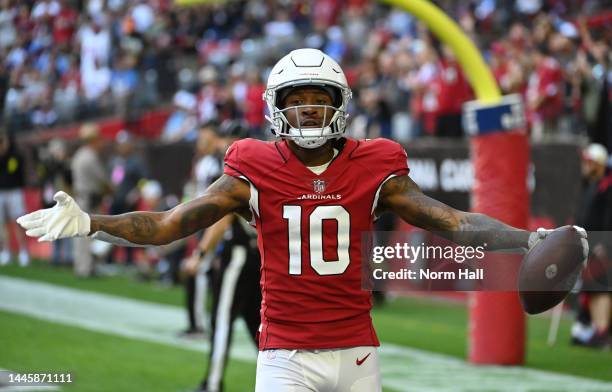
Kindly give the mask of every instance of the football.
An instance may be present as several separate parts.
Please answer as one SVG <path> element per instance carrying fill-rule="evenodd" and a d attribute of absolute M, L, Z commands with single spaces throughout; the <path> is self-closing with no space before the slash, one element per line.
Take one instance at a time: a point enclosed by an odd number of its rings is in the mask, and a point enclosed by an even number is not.
<path fill-rule="evenodd" d="M 535 314 L 543 312 L 555 306 L 565 299 L 568 293 L 574 286 L 582 270 L 585 257 L 584 253 L 583 236 L 574 226 L 565 226 L 550 233 L 536 244 L 525 256 L 521 265 L 518 278 L 518 286 L 521 304 L 528 314 Z"/>

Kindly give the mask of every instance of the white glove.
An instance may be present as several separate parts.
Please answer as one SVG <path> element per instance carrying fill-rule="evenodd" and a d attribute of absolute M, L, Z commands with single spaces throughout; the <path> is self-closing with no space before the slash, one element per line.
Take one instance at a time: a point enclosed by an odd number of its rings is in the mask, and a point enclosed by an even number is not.
<path fill-rule="evenodd" d="M 585 268 L 586 266 L 588 261 L 589 249 L 589 245 L 587 237 L 587 233 L 585 229 L 581 227 L 574 225 L 573 227 L 576 229 L 580 236 L 580 240 L 582 244 L 583 248 L 583 258 L 584 256 L 583 264 Z"/>
<path fill-rule="evenodd" d="M 528 241 L 529 250 L 531 250 L 539 241 L 544 239 L 547 235 L 558 229 L 550 230 L 551 229 L 538 228 L 537 231 L 530 234 Z M 587 233 L 585 229 L 581 227 L 574 225 L 573 228 L 577 231 L 580 236 L 580 240 L 583 248 L 583 255 L 584 259 L 583 263 L 586 267 L 589 251 L 589 246 L 587 238 Z"/>
<path fill-rule="evenodd" d="M 58 204 L 50 208 L 38 210 L 17 219 L 17 223 L 26 230 L 27 235 L 33 237 L 39 237 L 38 242 L 47 241 L 52 241 L 62 238 L 81 236 L 87 236 L 90 231 L 90 218 L 88 214 L 82 211 L 75 201 L 69 195 L 62 191 L 58 191 L 53 198 Z"/>
<path fill-rule="evenodd" d="M 530 250 L 538 243 L 542 240 L 545 239 L 548 234 L 554 231 L 555 230 L 551 229 L 538 228 L 536 231 L 531 233 L 528 240 L 528 250 Z"/>

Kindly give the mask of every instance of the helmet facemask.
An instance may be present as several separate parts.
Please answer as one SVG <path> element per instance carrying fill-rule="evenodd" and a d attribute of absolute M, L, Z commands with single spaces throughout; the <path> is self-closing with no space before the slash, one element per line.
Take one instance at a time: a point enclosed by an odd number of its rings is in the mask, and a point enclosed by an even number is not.
<path fill-rule="evenodd" d="M 271 96 L 266 98 L 271 115 L 265 117 L 272 125 L 272 131 L 276 136 L 291 139 L 300 147 L 312 149 L 324 145 L 327 140 L 340 138 L 344 132 L 348 116 L 344 103 L 350 99 L 350 90 L 348 90 L 348 99 L 342 96 L 345 91 L 334 86 L 335 93 L 332 99 L 335 102 L 331 105 L 314 105 L 310 104 L 284 107 L 279 102 L 279 98 L 277 94 L 280 89 L 273 91 L 267 91 Z M 303 113 L 305 109 L 320 110 L 323 112 L 321 126 L 311 126 L 303 124 Z M 294 119 L 295 125 L 289 119 L 292 114 Z M 310 87 L 307 84 L 294 87 Z M 320 85 L 312 85 L 312 87 L 320 88 Z M 330 87 L 326 86 L 324 90 L 329 91 Z"/>

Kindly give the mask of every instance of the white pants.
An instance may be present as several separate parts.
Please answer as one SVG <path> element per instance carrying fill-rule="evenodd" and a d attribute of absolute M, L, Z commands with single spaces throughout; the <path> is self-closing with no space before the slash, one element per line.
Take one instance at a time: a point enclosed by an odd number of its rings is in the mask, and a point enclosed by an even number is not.
<path fill-rule="evenodd" d="M 378 353 L 376 347 L 365 346 L 342 349 L 320 350 L 289 350 L 281 349 L 260 351 L 257 359 L 256 392 L 378 392 L 382 391 L 379 364 Z"/>

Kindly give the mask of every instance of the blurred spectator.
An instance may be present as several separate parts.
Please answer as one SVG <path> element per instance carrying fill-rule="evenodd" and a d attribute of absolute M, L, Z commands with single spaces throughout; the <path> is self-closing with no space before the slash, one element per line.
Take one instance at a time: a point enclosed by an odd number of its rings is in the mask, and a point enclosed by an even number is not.
<path fill-rule="evenodd" d="M 539 141 L 545 137 L 549 138 L 557 132 L 559 123 L 559 118 L 563 109 L 563 75 L 558 61 L 550 56 L 547 47 L 543 47 L 532 52 L 532 56 L 534 63 L 534 71 L 530 76 L 527 89 L 527 99 L 528 119 L 530 120 L 532 128 L 532 140 Z"/>
<path fill-rule="evenodd" d="M 193 198 L 201 196 L 210 185 L 223 174 L 223 156 L 228 146 L 225 139 L 220 133 L 220 126 L 213 122 L 209 122 L 200 128 L 196 146 L 196 159 L 193 170 L 193 181 L 195 194 L 188 196 Z M 209 324 L 210 318 L 205 309 L 209 289 L 210 265 L 205 265 L 195 274 L 188 275 L 184 280 L 186 305 L 189 325 L 184 334 L 188 336 L 199 336 Z M 229 132 L 232 127 L 233 122 L 227 121 L 223 130 Z"/>
<path fill-rule="evenodd" d="M 52 207 L 56 204 L 53 198 L 56 192 L 61 191 L 72 194 L 72 175 L 66 145 L 64 141 L 60 139 L 52 139 L 49 143 L 46 150 L 41 158 L 41 163 L 40 172 L 42 172 L 41 179 L 41 188 L 42 204 L 44 208 L 48 208 Z M 52 242 L 52 257 L 51 261 L 53 265 L 73 264 L 72 238 L 65 238 Z"/>
<path fill-rule="evenodd" d="M 81 71 L 81 78 L 85 102 L 84 101 L 85 110 L 89 116 L 97 113 L 109 103 L 112 73 L 109 67 L 103 64 L 101 60 L 96 60 L 91 67 L 86 68 L 85 72 Z"/>
<path fill-rule="evenodd" d="M 219 100 L 222 94 L 223 87 L 219 84 L 219 76 L 217 71 L 213 65 L 202 67 L 198 73 L 198 81 L 200 82 L 201 86 L 197 99 L 198 121 L 202 124 L 215 120 L 219 121 Z"/>
<path fill-rule="evenodd" d="M 143 158 L 135 149 L 133 137 L 126 130 L 122 130 L 117 134 L 115 139 L 116 145 L 116 154 L 111 160 L 111 181 L 115 190 L 110 208 L 109 213 L 114 215 L 136 210 L 140 195 L 138 185 L 148 177 L 148 171 Z M 130 247 L 125 248 L 126 259 L 124 263 L 129 264 L 133 263 L 134 248 Z M 109 263 L 114 262 L 110 253 L 108 261 Z"/>
<path fill-rule="evenodd" d="M 520 60 L 510 54 L 510 49 L 505 41 L 498 41 L 492 44 L 491 51 L 492 56 L 491 63 L 491 67 L 493 74 L 503 93 L 507 95 L 512 94 L 519 94 L 524 95 L 527 87 L 527 82 L 525 78 L 525 72 Z"/>
<path fill-rule="evenodd" d="M 33 126 L 38 127 L 46 128 L 51 127 L 57 123 L 58 116 L 53 107 L 51 99 L 47 99 L 41 103 L 38 107 L 33 110 L 31 118 L 31 122 Z"/>
<path fill-rule="evenodd" d="M 145 250 L 145 262 L 149 265 L 157 265 L 157 270 L 160 282 L 170 285 L 178 285 L 180 281 L 179 273 L 180 269 L 180 265 L 185 256 L 187 247 L 185 239 L 160 247 L 147 247 Z M 143 209 L 149 211 L 162 211 L 170 209 L 178 203 L 178 198 L 169 196 L 164 198 L 163 190 L 160 183 L 154 180 L 150 180 L 145 182 L 141 189 L 141 197 Z"/>
<path fill-rule="evenodd" d="M 0 48 L 4 49 L 12 45 L 15 41 L 17 32 L 13 21 L 17 13 L 16 8 L 11 5 L 11 0 L 3 0 L 0 4 Z"/>
<path fill-rule="evenodd" d="M 86 10 L 89 16 L 94 17 L 92 16 L 98 15 L 102 13 L 104 8 L 104 0 L 89 0 L 88 2 L 87 0 Z"/>
<path fill-rule="evenodd" d="M 413 115 L 417 122 L 418 134 L 434 134 L 436 125 L 437 99 L 434 89 L 429 88 L 438 77 L 439 70 L 436 65 L 438 61 L 435 51 L 428 44 L 422 43 L 418 47 L 416 56 L 419 67 L 414 79 L 414 85 L 415 95 L 412 102 L 413 108 Z"/>
<path fill-rule="evenodd" d="M 68 66 L 61 75 L 58 85 L 54 93 L 54 107 L 56 108 L 59 117 L 67 120 L 71 120 L 75 119 L 76 115 L 84 96 L 82 87 L 81 76 L 79 68 L 78 59 L 76 56 L 71 56 L 68 61 Z"/>
<path fill-rule="evenodd" d="M 534 15 L 541 9 L 542 5 L 542 0 L 516 0 L 515 7 L 518 12 L 527 15 Z"/>
<path fill-rule="evenodd" d="M 81 68 L 81 72 L 84 74 L 97 67 L 107 67 L 110 61 L 111 51 L 111 36 L 109 30 L 105 27 L 106 23 L 105 14 L 97 14 L 91 18 L 90 22 L 83 26 L 78 33 L 78 41 L 80 44 L 81 56 L 80 60 Z"/>
<path fill-rule="evenodd" d="M 53 35 L 54 43 L 61 48 L 70 45 L 76 30 L 79 16 L 77 12 L 70 4 L 69 0 L 61 0 L 60 3 L 61 7 L 58 14 L 53 19 Z"/>
<path fill-rule="evenodd" d="M 144 0 L 137 0 L 135 5 L 131 8 L 130 15 L 134 22 L 134 27 L 135 31 L 141 34 L 146 32 L 150 29 L 153 24 L 155 20 L 155 16 L 153 8 L 148 4 L 148 1 Z"/>
<path fill-rule="evenodd" d="M 223 169 L 222 163 L 224 140 L 219 137 L 218 125 L 213 122 L 209 122 L 200 128 L 196 146 L 196 162 L 194 166 L 193 173 L 196 186 L 195 189 L 195 196 L 198 197 L 202 195 L 211 183 L 221 176 Z"/>
<path fill-rule="evenodd" d="M 181 90 L 175 94 L 173 99 L 174 111 L 168 119 L 164 127 L 160 137 L 163 142 L 175 142 L 183 140 L 188 141 L 194 141 L 197 136 L 197 127 L 198 121 L 196 113 L 196 108 L 197 102 L 195 96 L 187 91 Z"/>
<path fill-rule="evenodd" d="M 100 154 L 105 144 L 100 134 L 99 126 L 92 123 L 87 123 L 80 128 L 79 135 L 83 144 L 76 152 L 72 160 L 71 166 L 75 199 L 80 207 L 94 213 L 99 211 L 103 197 L 111 188 Z M 91 251 L 91 238 L 75 238 L 74 247 L 74 270 L 76 275 L 82 277 L 88 277 L 93 275 L 94 271 L 93 257 Z"/>
<path fill-rule="evenodd" d="M 363 110 L 361 114 L 355 118 L 354 131 L 356 136 L 368 138 L 384 137 L 389 138 L 391 135 L 391 114 L 390 109 L 386 101 L 382 99 L 381 92 L 374 87 L 360 90 L 359 102 L 360 106 Z"/>
<path fill-rule="evenodd" d="M 27 266 L 29 262 L 29 256 L 23 231 L 16 225 L 12 224 L 17 218 L 25 214 L 23 195 L 23 188 L 25 184 L 25 180 L 24 159 L 18 151 L 10 135 L 1 129 L 0 134 L 0 265 L 4 265 L 10 262 L 11 256 L 9 247 L 10 243 L 9 231 L 9 227 L 13 227 L 15 236 L 18 242 L 19 250 L 19 266 Z"/>
<path fill-rule="evenodd" d="M 365 7 L 351 7 L 346 10 L 345 19 L 343 25 L 346 41 L 350 48 L 359 48 L 366 40 L 369 34 L 369 22 Z"/>
<path fill-rule="evenodd" d="M 327 41 L 324 47 L 323 46 L 323 51 L 339 63 L 343 63 L 342 62 L 348 50 L 342 29 L 338 26 L 332 26 L 327 29 L 326 34 Z"/>
<path fill-rule="evenodd" d="M 583 164 L 584 192 L 576 223 L 589 231 L 589 241 L 592 253 L 588 266 L 583 276 L 584 283 L 582 289 L 580 307 L 577 314 L 577 320 L 572 330 L 573 343 L 601 349 L 609 348 L 611 344 L 609 333 L 612 314 L 612 293 L 608 291 L 612 282 L 609 281 L 611 264 L 609 259 L 612 254 L 612 245 L 609 234 L 612 229 L 612 173 L 606 173 L 606 167 L 609 157 L 608 152 L 605 147 L 599 144 L 593 143 L 586 148 L 583 153 Z"/>
<path fill-rule="evenodd" d="M 50 92 L 48 84 L 45 81 L 40 71 L 35 69 L 29 69 L 28 71 L 23 73 L 22 76 L 21 82 L 24 87 L 23 92 L 23 97 L 29 108 L 37 107 L 42 104 Z"/>
<path fill-rule="evenodd" d="M 196 161 L 193 171 L 195 186 L 195 197 L 202 195 L 208 187 L 212 183 L 223 174 L 223 156 L 232 142 L 249 136 L 249 129 L 247 123 L 236 120 L 226 120 L 222 124 L 210 123 L 204 125 L 199 132 L 196 148 Z M 211 263 L 205 263 L 199 268 L 194 268 L 185 278 L 186 305 L 189 325 L 184 334 L 188 336 L 198 336 L 204 331 L 204 327 L 209 325 L 210 318 L 205 310 L 205 305 L 207 301 L 211 271 Z M 198 265 L 200 261 L 199 248 L 196 248 L 190 258 L 185 260 L 184 269 L 188 265 Z M 202 241 L 207 235 L 203 234 Z"/>
<path fill-rule="evenodd" d="M 582 76 L 583 83 L 582 87 L 584 96 L 582 109 L 587 129 L 587 133 L 591 141 L 603 144 L 610 151 L 612 147 L 612 56 L 610 49 L 610 43 L 603 40 L 593 40 L 584 20 L 579 21 L 580 33 L 587 51 L 580 51 L 577 58 L 576 73 Z"/>
<path fill-rule="evenodd" d="M 294 24 L 290 19 L 288 11 L 282 8 L 274 10 L 273 18 L 269 22 L 265 24 L 264 29 L 268 47 L 273 48 L 279 48 L 275 50 L 286 50 L 280 48 L 287 48 L 291 47 L 294 39 L 295 39 L 296 29 Z"/>
<path fill-rule="evenodd" d="M 148 176 L 148 171 L 145 163 L 141 155 L 136 149 L 135 142 L 132 135 L 126 130 L 122 130 L 117 134 L 115 139 L 116 145 L 116 155 L 111 161 L 111 180 L 115 189 L 111 206 L 111 214 L 120 214 L 135 209 L 139 196 L 138 186 L 141 181 L 145 180 Z"/>
<path fill-rule="evenodd" d="M 5 99 L 8 91 L 9 85 L 9 75 L 4 64 L 0 61 L 0 118 L 3 118 L 5 115 L 5 109 L 4 107 L 5 103 Z"/>
<path fill-rule="evenodd" d="M 311 19 L 315 26 L 315 30 L 320 29 L 326 29 L 331 26 L 335 25 L 340 15 L 341 7 L 341 2 L 334 0 L 315 0 L 313 6 L 312 15 Z"/>
<path fill-rule="evenodd" d="M 438 65 L 438 69 L 437 77 L 432 87 L 436 92 L 437 107 L 436 120 L 436 128 L 435 132 L 436 136 L 445 137 L 459 137 L 463 136 L 462 122 L 462 104 L 472 99 L 473 94 L 465 76 L 460 66 L 450 48 L 443 45 Z"/>
<path fill-rule="evenodd" d="M 265 86 L 257 69 L 252 68 L 247 71 L 246 78 L 247 83 L 243 109 L 244 119 L 251 130 L 253 135 L 263 136 L 262 128 L 264 124 L 264 117 L 262 114 L 264 113 L 265 103 L 263 99 L 261 99 L 265 90 Z"/>
<path fill-rule="evenodd" d="M 260 256 L 257 246 L 257 235 L 255 229 L 242 218 L 233 214 L 226 216 L 208 229 L 192 258 L 196 258 L 195 266 L 199 265 L 201 258 L 212 265 L 211 272 L 212 299 L 211 304 L 211 329 L 209 338 L 210 348 L 206 370 L 198 392 L 223 390 L 223 383 L 225 376 L 225 369 L 231 348 L 233 329 L 237 317 L 241 316 L 246 324 L 253 343 L 257 346 L 258 329 L 261 323 L 260 312 L 262 298 L 260 284 Z"/>
<path fill-rule="evenodd" d="M 139 84 L 139 76 L 136 70 L 136 59 L 131 55 L 125 54 L 119 57 L 112 73 L 110 81 L 113 101 L 115 108 L 115 112 L 119 114 L 124 118 L 130 118 L 135 109 L 136 104 L 135 99 L 136 92 Z"/>
<path fill-rule="evenodd" d="M 236 104 L 238 110 L 242 113 L 244 113 L 244 108 L 246 104 L 246 97 L 248 88 L 248 84 L 246 78 L 246 70 L 245 65 L 241 62 L 235 62 L 231 67 L 228 84 L 229 90 L 231 91 L 231 95 L 233 99 Z"/>
<path fill-rule="evenodd" d="M 612 229 L 612 187 L 612 183 L 606 169 L 609 157 L 607 149 L 600 144 L 592 143 L 588 147 L 583 153 L 583 165 L 582 169 L 585 187 L 583 195 L 583 202 L 578 214 L 577 224 L 588 230 L 603 231 Z"/>
<path fill-rule="evenodd" d="M 40 20 L 47 21 L 51 20 L 59 14 L 61 9 L 60 3 L 54 0 L 38 0 L 34 5 L 31 12 L 31 17 L 36 20 Z"/>

